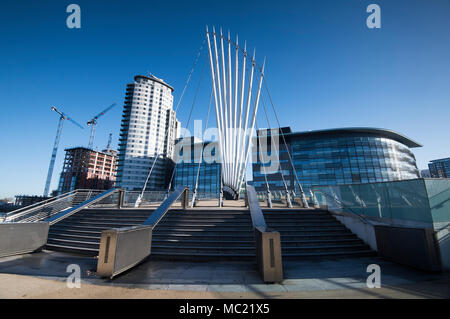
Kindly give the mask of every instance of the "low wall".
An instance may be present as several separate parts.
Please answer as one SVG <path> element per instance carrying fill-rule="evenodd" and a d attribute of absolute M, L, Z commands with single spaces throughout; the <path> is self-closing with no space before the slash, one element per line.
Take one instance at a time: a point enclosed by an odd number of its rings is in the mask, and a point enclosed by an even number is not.
<path fill-rule="evenodd" d="M 428 271 L 439 271 L 443 269 L 449 270 L 450 264 L 450 228 L 444 228 L 439 232 L 435 232 L 433 228 L 429 226 L 422 225 L 414 227 L 408 224 L 390 224 L 385 222 L 369 220 L 364 221 L 356 216 L 339 212 L 330 211 L 334 216 L 338 220 L 343 224 L 362 240 L 371 247 L 372 250 L 377 251 L 379 256 L 398 263 Z"/>
<path fill-rule="evenodd" d="M 442 265 L 443 270 L 450 271 L 450 223 L 435 223 L 434 228 L 436 232 L 436 237 L 439 247 L 439 249 Z"/>
<path fill-rule="evenodd" d="M 48 235 L 49 225 L 47 222 L 35 222 L 31 223 L 0 223 L 0 257 L 33 252 L 40 249 L 46 244 Z"/>
<path fill-rule="evenodd" d="M 428 271 L 441 271 L 442 269 L 439 251 L 439 247 L 436 239 L 436 235 L 433 228 L 418 228 L 406 227 L 386 226 L 376 225 L 375 228 L 379 256 L 401 264 L 403 264 Z"/>

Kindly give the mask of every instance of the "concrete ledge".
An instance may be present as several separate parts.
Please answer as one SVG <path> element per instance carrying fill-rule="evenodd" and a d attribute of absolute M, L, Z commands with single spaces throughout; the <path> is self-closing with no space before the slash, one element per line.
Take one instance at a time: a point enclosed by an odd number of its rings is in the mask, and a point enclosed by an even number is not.
<path fill-rule="evenodd" d="M 152 226 L 136 226 L 124 228 L 104 230 L 102 232 L 97 267 L 97 273 L 99 276 L 112 278 L 117 275 L 133 267 L 150 255 L 151 250 Z"/>
<path fill-rule="evenodd" d="M 46 244 L 48 235 L 49 223 L 45 222 L 35 222 L 31 223 L 4 223 L 0 224 L 0 257 L 28 253 L 38 250 Z"/>

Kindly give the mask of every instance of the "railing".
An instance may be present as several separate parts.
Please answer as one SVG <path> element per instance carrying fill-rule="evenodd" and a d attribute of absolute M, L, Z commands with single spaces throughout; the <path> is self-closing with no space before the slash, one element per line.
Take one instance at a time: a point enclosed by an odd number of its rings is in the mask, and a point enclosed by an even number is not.
<path fill-rule="evenodd" d="M 259 203 L 259 199 L 254 187 L 248 184 L 247 189 L 247 201 L 251 216 L 253 227 L 254 228 L 260 227 L 264 229 L 264 231 L 267 227 L 264 216 L 260 207 Z"/>
<path fill-rule="evenodd" d="M 50 198 L 43 201 L 38 202 L 31 205 L 26 206 L 4 214 L 3 222 L 7 222 L 13 218 L 18 218 L 21 216 L 25 215 L 25 213 L 32 210 L 42 206 L 47 205 L 52 202 L 58 200 L 63 199 L 74 194 L 76 190 L 70 192 L 53 197 Z"/>
<path fill-rule="evenodd" d="M 289 201 L 294 206 L 303 207 L 301 196 L 292 190 L 288 190 L 289 199 L 285 191 L 279 190 L 273 190 L 269 193 L 266 191 L 260 191 L 256 192 L 258 200 L 262 202 L 267 202 L 269 207 L 272 207 L 272 203 L 277 204 L 282 204 L 289 207 Z M 311 202 L 311 198 L 307 197 L 308 202 Z M 270 193 L 270 201 L 268 194 L 269 196 Z"/>
<path fill-rule="evenodd" d="M 283 275 L 281 249 L 281 241 L 279 232 L 269 229 L 266 224 L 263 213 L 260 207 L 258 198 L 254 186 L 247 185 L 246 190 L 246 200 L 251 216 L 254 233 L 256 256 L 257 266 L 264 282 L 281 282 L 283 279 Z"/>
<path fill-rule="evenodd" d="M 164 201 L 161 204 L 148 218 L 143 224 L 147 226 L 149 225 L 154 227 L 164 216 L 170 208 L 177 200 L 181 198 L 182 206 L 183 209 L 186 209 L 189 201 L 189 187 L 179 187 Z"/>
<path fill-rule="evenodd" d="M 170 194 L 142 225 L 104 230 L 102 232 L 99 251 L 99 255 L 97 263 L 97 275 L 111 278 L 135 266 L 141 262 L 151 254 L 152 233 L 154 228 L 164 216 L 170 208 L 177 200 L 181 199 L 183 209 L 187 208 L 189 201 L 189 187 L 180 187 Z"/>
<path fill-rule="evenodd" d="M 166 191 L 146 191 L 145 193 L 144 191 L 139 207 L 144 207 L 153 205 L 159 203 L 163 202 L 168 196 L 168 192 Z M 137 191 L 127 191 L 124 196 L 123 207 L 134 207 L 137 199 L 139 196 L 141 192 Z"/>
<path fill-rule="evenodd" d="M 60 221 L 61 220 L 70 216 L 81 210 L 86 208 L 92 205 L 100 202 L 110 197 L 115 194 L 119 194 L 121 191 L 120 189 L 110 189 L 83 202 L 75 206 L 52 215 L 51 217 L 45 219 L 45 221 L 52 225 Z"/>
<path fill-rule="evenodd" d="M 5 217 L 3 221 L 8 223 L 13 222 L 33 222 L 47 219 L 57 214 L 74 206 L 79 202 L 83 202 L 102 191 L 96 190 L 76 190 L 55 197 L 20 209 L 9 213 Z"/>

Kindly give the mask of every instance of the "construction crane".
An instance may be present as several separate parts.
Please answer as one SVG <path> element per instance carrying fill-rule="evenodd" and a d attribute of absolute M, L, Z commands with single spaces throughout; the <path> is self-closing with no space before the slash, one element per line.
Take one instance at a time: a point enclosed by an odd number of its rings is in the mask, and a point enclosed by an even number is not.
<path fill-rule="evenodd" d="M 68 120 L 72 122 L 74 124 L 82 129 L 84 129 L 83 127 L 64 113 L 60 111 L 53 106 L 52 105 L 51 110 L 54 111 L 60 115 L 59 121 L 58 123 L 57 132 L 55 140 L 48 172 L 43 196 L 47 197 L 48 196 L 54 165 L 55 161 L 62 130 L 64 120 Z"/>
<path fill-rule="evenodd" d="M 108 111 L 114 107 L 115 105 L 116 107 L 116 103 L 114 103 L 97 115 L 89 121 L 87 123 L 88 126 L 91 126 L 91 132 L 88 147 L 90 149 L 92 149 L 93 145 L 94 136 L 95 132 L 95 127 L 97 123 L 97 119 L 102 116 Z"/>
<path fill-rule="evenodd" d="M 112 133 L 110 133 L 109 136 L 107 146 L 106 148 L 107 152 L 110 152 L 111 148 L 112 137 Z"/>

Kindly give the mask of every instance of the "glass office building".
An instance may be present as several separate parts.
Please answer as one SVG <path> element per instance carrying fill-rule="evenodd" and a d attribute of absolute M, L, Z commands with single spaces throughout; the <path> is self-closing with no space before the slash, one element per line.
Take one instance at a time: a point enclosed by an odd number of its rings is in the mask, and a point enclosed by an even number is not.
<path fill-rule="evenodd" d="M 290 127 L 274 130 L 273 136 L 278 138 L 279 142 L 278 152 L 280 169 L 276 173 L 264 174 L 264 170 L 269 164 L 261 165 L 260 157 L 260 147 L 254 141 L 254 153 L 257 157 L 253 164 L 253 183 L 257 191 L 266 191 L 266 177 L 270 190 L 284 190 L 284 182 L 289 190 L 299 189 L 295 182 L 294 167 L 302 187 L 307 191 L 314 186 L 356 184 L 412 179 L 420 177 L 415 157 L 410 148 L 421 147 L 420 144 L 398 133 L 386 129 L 368 128 L 345 128 L 303 132 L 291 132 Z M 260 130 L 257 135 L 260 139 L 263 135 L 271 136 L 270 130 Z M 292 164 L 289 158 L 289 152 L 292 156 Z"/>
<path fill-rule="evenodd" d="M 450 158 L 442 158 L 444 159 L 439 159 L 433 160 L 428 164 L 431 177 L 436 178 L 450 178 Z"/>
<path fill-rule="evenodd" d="M 220 190 L 221 169 L 219 161 L 216 158 L 216 146 L 217 142 L 201 142 L 197 141 L 193 138 L 188 138 L 183 140 L 178 140 L 175 146 L 175 169 L 173 185 L 176 189 L 177 186 L 188 186 L 191 192 L 194 191 L 198 172 L 198 180 L 197 199 L 208 198 L 218 198 Z"/>

